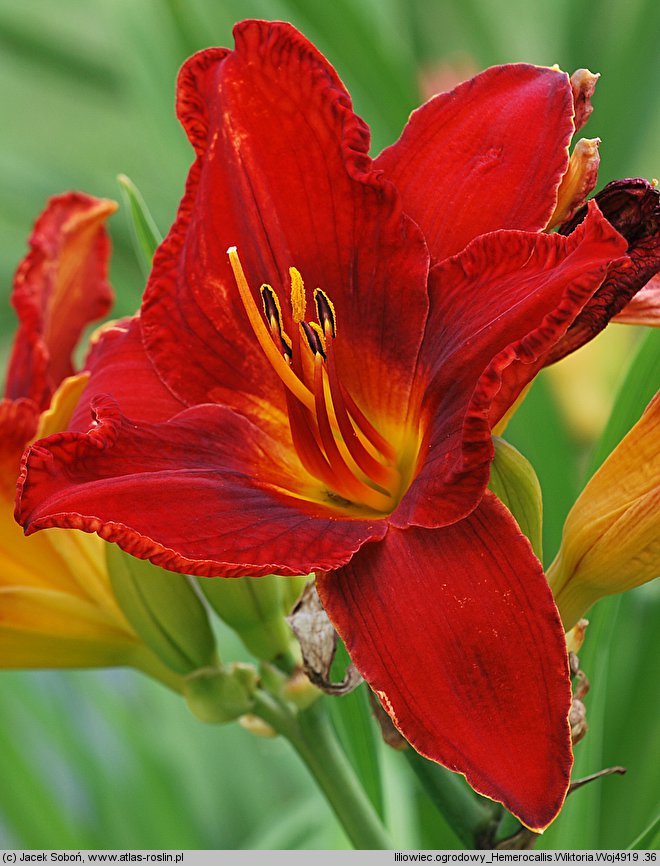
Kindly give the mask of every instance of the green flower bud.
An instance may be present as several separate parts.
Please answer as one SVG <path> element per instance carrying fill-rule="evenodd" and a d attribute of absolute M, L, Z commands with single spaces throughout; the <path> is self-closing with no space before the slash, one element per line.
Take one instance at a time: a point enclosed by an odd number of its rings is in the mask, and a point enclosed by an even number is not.
<path fill-rule="evenodd" d="M 491 472 L 489 488 L 509 509 L 518 523 L 521 530 L 528 538 L 537 557 L 542 560 L 542 497 L 540 485 L 534 469 L 528 460 L 509 443 L 498 437 L 493 437 L 495 449 L 495 457 L 491 465 Z"/>
<path fill-rule="evenodd" d="M 166 666 L 180 674 L 187 674 L 199 668 L 214 664 L 216 660 L 215 640 L 204 605 L 187 576 L 169 572 L 144 560 L 137 559 L 127 554 L 114 544 L 107 544 L 107 563 L 111 584 L 117 600 L 124 614 L 137 633 Z"/>
<path fill-rule="evenodd" d="M 235 630 L 248 650 L 257 658 L 268 661 L 289 654 L 291 650 L 292 634 L 285 617 L 289 597 L 293 591 L 298 591 L 298 581 L 307 579 L 274 576 L 263 577 L 221 578 L 199 578 L 199 585 L 212 608 L 225 623 Z"/>
<path fill-rule="evenodd" d="M 257 671 L 249 664 L 235 663 L 223 668 L 208 667 L 198 670 L 186 677 L 184 684 L 184 696 L 191 712 L 200 720 L 206 723 L 217 724 L 229 722 L 250 713 L 254 706 L 254 697 L 259 679 Z"/>

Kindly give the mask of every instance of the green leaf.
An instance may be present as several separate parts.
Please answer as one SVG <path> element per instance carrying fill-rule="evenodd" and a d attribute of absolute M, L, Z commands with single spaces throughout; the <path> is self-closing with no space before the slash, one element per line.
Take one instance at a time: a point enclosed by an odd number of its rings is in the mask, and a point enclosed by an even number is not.
<path fill-rule="evenodd" d="M 155 250 L 162 240 L 162 237 L 141 194 L 135 185 L 126 175 L 120 174 L 117 178 L 120 186 L 122 197 L 127 208 L 130 220 L 130 225 L 137 259 L 145 278 L 149 275 Z"/>
<path fill-rule="evenodd" d="M 627 850 L 653 850 L 660 847 L 660 812 L 646 829 L 628 846 Z"/>
<path fill-rule="evenodd" d="M 378 740 L 380 736 L 373 718 L 368 695 L 368 686 L 365 683 L 347 695 L 326 699 L 334 727 L 351 763 L 357 774 L 372 804 L 380 816 L 383 817 L 383 795 Z M 342 642 L 338 641 L 336 656 L 332 667 L 338 671 L 337 678 L 341 679 L 347 666 L 351 661 Z"/>
<path fill-rule="evenodd" d="M 477 795 L 470 787 L 463 776 L 421 756 L 411 748 L 402 752 L 422 786 L 454 832 L 468 848 L 476 848 L 488 838 L 494 827 L 496 808 L 491 808 L 491 802 Z"/>

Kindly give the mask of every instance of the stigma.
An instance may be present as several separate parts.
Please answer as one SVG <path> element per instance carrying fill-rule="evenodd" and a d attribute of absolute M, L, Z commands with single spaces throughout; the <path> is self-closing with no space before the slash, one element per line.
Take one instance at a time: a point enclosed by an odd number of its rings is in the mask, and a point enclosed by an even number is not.
<path fill-rule="evenodd" d="M 299 459 L 307 472 L 320 484 L 327 504 L 334 508 L 354 507 L 384 516 L 392 511 L 400 499 L 401 477 L 396 465 L 396 455 L 392 446 L 372 424 L 354 400 L 341 380 L 333 345 L 338 333 L 336 312 L 330 297 L 319 287 L 313 293 L 315 318 L 307 318 L 307 297 L 302 276 L 295 267 L 289 268 L 290 288 L 290 333 L 285 330 L 285 319 L 279 297 L 271 285 L 263 284 L 260 289 L 261 310 L 247 281 L 236 247 L 230 247 L 227 252 L 241 300 L 257 341 L 284 388 L 291 438 Z"/>

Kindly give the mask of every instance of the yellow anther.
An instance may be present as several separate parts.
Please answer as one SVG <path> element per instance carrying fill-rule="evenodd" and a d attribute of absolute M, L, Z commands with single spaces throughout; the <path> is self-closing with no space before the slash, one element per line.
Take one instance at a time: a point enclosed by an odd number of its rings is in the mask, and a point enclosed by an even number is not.
<path fill-rule="evenodd" d="M 311 412 L 315 413 L 315 403 L 314 396 L 310 390 L 296 375 L 273 342 L 270 331 L 266 326 L 262 318 L 252 295 L 235 246 L 228 248 L 227 252 L 242 302 L 256 337 L 271 365 L 284 384 L 295 397 Z"/>
<path fill-rule="evenodd" d="M 282 326 L 282 316 L 280 303 L 279 299 L 271 286 L 267 284 L 263 284 L 260 290 L 263 303 L 264 313 L 272 334 L 274 338 L 279 338 L 284 355 L 290 360 L 292 356 L 292 343 Z"/>
<path fill-rule="evenodd" d="M 299 324 L 305 320 L 306 301 L 304 283 L 300 272 L 294 267 L 290 267 L 289 272 L 291 283 L 291 305 L 294 322 Z"/>
<path fill-rule="evenodd" d="M 293 323 L 290 340 L 283 328 L 283 316 L 278 297 L 270 285 L 263 284 L 260 291 L 263 314 L 248 284 L 236 247 L 230 247 L 227 252 L 245 312 L 256 337 L 272 368 L 285 387 L 286 404 L 292 443 L 304 468 L 326 490 L 327 500 L 339 509 L 350 503 L 382 514 L 389 513 L 395 506 L 402 486 L 393 448 L 367 420 L 339 379 L 333 351 L 333 338 L 336 332 L 336 315 L 331 301 L 320 288 L 313 293 L 319 322 L 305 321 L 306 300 L 304 284 L 300 272 L 294 267 L 289 268 L 291 284 L 291 312 Z"/>
<path fill-rule="evenodd" d="M 318 287 L 314 292 L 314 296 L 319 324 L 324 334 L 329 332 L 333 339 L 336 335 L 336 315 L 333 303 L 325 292 Z"/>
<path fill-rule="evenodd" d="M 282 327 L 282 317 L 280 301 L 277 295 L 269 284 L 262 284 L 260 291 L 264 308 L 264 314 L 272 330 L 280 331 Z"/>
<path fill-rule="evenodd" d="M 302 322 L 300 326 L 305 339 L 306 344 L 313 355 L 317 355 L 324 359 L 325 357 L 325 352 L 324 347 L 321 341 L 321 336 L 319 332 L 318 327 L 314 328 L 314 323 Z"/>
<path fill-rule="evenodd" d="M 321 349 L 323 350 L 322 353 L 325 357 L 326 348 L 326 344 L 325 335 L 320 325 L 316 322 L 308 322 L 310 328 L 315 332 L 318 338 Z"/>

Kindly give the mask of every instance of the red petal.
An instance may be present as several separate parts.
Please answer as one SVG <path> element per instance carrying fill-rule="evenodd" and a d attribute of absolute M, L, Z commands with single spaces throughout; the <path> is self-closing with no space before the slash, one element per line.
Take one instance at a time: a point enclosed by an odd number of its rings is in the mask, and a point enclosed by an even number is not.
<path fill-rule="evenodd" d="M 118 208 L 114 202 L 72 192 L 51 198 L 36 223 L 29 240 L 30 251 L 20 264 L 15 277 L 12 301 L 20 321 L 9 368 L 6 393 L 12 400 L 23 396 L 33 399 L 43 410 L 62 379 L 74 372 L 71 357 L 82 331 L 88 323 L 105 315 L 112 303 L 112 293 L 106 278 L 110 246 L 104 226 L 106 219 Z"/>
<path fill-rule="evenodd" d="M 381 543 L 365 545 L 346 567 L 316 579 L 321 599 L 357 667 L 380 698 L 398 728 L 420 753 L 465 775 L 475 790 L 502 803 L 532 829 L 542 829 L 551 822 L 561 808 L 568 786 L 572 760 L 567 716 L 571 701 L 564 633 L 539 562 L 506 508 L 489 492 L 478 508 L 466 519 L 448 528 L 391 530 Z"/>
<path fill-rule="evenodd" d="M 601 282 L 610 262 L 624 252 L 626 243 L 593 205 L 589 217 L 571 237 L 515 232 L 499 232 L 477 238 L 460 254 L 434 267 L 431 272 L 431 308 L 420 366 L 428 367 L 431 384 L 426 397 L 431 426 L 428 432 L 428 457 L 392 520 L 401 527 L 408 522 L 426 526 L 440 526 L 466 516 L 479 500 L 486 485 L 492 452 L 490 429 L 514 401 L 524 386 L 535 376 L 548 349 L 558 341 Z"/>
<path fill-rule="evenodd" d="M 16 482 L 19 472 L 22 454 L 27 444 L 35 435 L 39 420 L 39 412 L 35 404 L 30 400 L 21 398 L 15 401 L 4 399 L 0 400 L 0 497 L 13 502 L 15 496 Z"/>
<path fill-rule="evenodd" d="M 652 326 L 656 327 L 660 326 L 660 275 L 656 275 L 644 288 L 642 288 L 613 320 L 620 323 Z"/>
<path fill-rule="evenodd" d="M 319 285 L 334 301 L 338 322 L 337 357 L 355 399 L 368 407 L 388 396 L 379 383 L 386 372 L 398 383 L 397 410 L 407 398 L 427 311 L 426 284 L 428 257 L 421 233 L 401 212 L 395 189 L 370 167 L 367 129 L 351 109 L 350 98 L 333 69 L 308 41 L 287 23 L 246 22 L 236 27 L 236 51 L 214 50 L 199 53 L 184 66 L 179 81 L 177 110 L 197 153 L 176 222 L 156 256 L 142 314 L 146 347 L 164 381 L 187 403 L 220 402 L 246 413 L 249 396 L 256 416 L 269 403 L 284 408 L 282 390 L 252 332 L 238 294 L 225 251 L 236 244 L 254 293 L 263 282 L 271 283 L 281 299 L 285 329 L 291 331 L 288 267 L 298 267 L 308 288 L 308 318 L 315 318 L 310 292 Z"/>
<path fill-rule="evenodd" d="M 280 445 L 225 407 L 206 405 L 185 411 L 166 424 L 138 424 L 125 418 L 107 397 L 96 404 L 96 422 L 89 434 L 59 433 L 35 443 L 25 456 L 16 517 L 30 532 L 54 526 L 93 531 L 139 558 L 146 558 L 170 570 L 207 576 L 262 575 L 272 573 L 295 575 L 344 564 L 364 541 L 382 536 L 387 531 L 385 521 L 338 520 L 326 510 L 283 494 L 282 487 L 292 478 Z"/>
<path fill-rule="evenodd" d="M 114 398 L 125 415 L 149 422 L 165 421 L 187 408 L 161 382 L 145 352 L 141 336 L 140 321 L 138 317 L 115 322 L 103 330 L 93 345 L 85 363 L 85 369 L 90 371 L 90 380 L 76 408 L 70 427 L 74 430 L 87 431 L 92 420 L 90 404 L 97 395 L 108 394 Z"/>
<path fill-rule="evenodd" d="M 628 241 L 628 258 L 612 265 L 601 287 L 562 340 L 549 354 L 545 361 L 546 365 L 557 361 L 579 348 L 598 334 L 616 314 L 620 312 L 636 294 L 660 270 L 660 193 L 653 185 L 642 179 L 625 179 L 609 183 L 595 198 L 606 217 Z M 560 228 L 562 234 L 566 234 L 585 217 L 582 209 L 571 221 Z"/>
<path fill-rule="evenodd" d="M 573 97 L 568 75 L 550 69 L 518 64 L 491 68 L 447 93 L 439 94 L 413 113 L 400 139 L 378 157 L 375 164 L 398 186 L 404 209 L 421 227 L 434 260 L 438 261 L 458 252 L 478 235 L 498 229 L 541 230 L 554 210 L 558 185 L 568 165 L 568 147 L 573 131 Z"/>

